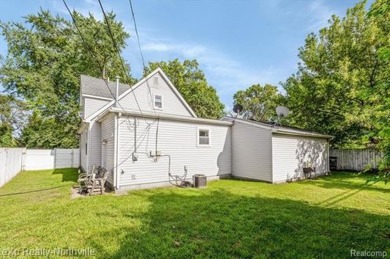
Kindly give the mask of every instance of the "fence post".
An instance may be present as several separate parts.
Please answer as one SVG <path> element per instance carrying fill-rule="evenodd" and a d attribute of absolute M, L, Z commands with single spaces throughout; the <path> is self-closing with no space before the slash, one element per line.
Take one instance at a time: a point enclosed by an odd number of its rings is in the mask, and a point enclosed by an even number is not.
<path fill-rule="evenodd" d="M 57 157 L 57 148 L 54 148 L 54 167 L 53 165 L 54 169 L 56 169 Z"/>
<path fill-rule="evenodd" d="M 21 164 L 21 170 L 24 171 L 25 171 L 26 163 L 27 149 L 25 148 L 22 149 Z"/>
<path fill-rule="evenodd" d="M 74 150 L 72 147 L 71 156 L 71 167 L 74 168 Z"/>

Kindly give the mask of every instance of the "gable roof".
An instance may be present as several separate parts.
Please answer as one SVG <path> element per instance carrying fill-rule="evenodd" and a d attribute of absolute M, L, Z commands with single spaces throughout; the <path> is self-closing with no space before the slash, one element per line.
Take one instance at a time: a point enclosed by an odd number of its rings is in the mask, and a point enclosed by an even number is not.
<path fill-rule="evenodd" d="M 162 77 L 167 83 L 168 85 L 177 97 L 183 104 L 189 112 L 193 117 L 197 118 L 197 116 L 190 106 L 188 104 L 183 97 L 169 79 L 165 74 L 162 69 L 158 67 L 158 68 L 153 71 L 148 75 L 138 82 L 133 86 L 125 92 L 118 97 L 118 100 L 120 100 L 125 96 L 133 91 L 156 74 L 159 73 Z"/>
<path fill-rule="evenodd" d="M 271 130 L 274 133 L 289 135 L 301 136 L 312 137 L 324 138 L 329 139 L 333 138 L 334 136 L 323 134 L 317 132 L 311 131 L 306 130 L 293 127 L 285 126 L 280 126 L 273 124 L 268 123 L 249 120 L 247 120 L 236 118 L 236 119 L 228 117 L 226 117 L 222 119 L 234 122 L 236 121 L 240 123 L 253 125 L 256 126 L 267 129 Z"/>
<path fill-rule="evenodd" d="M 115 97 L 116 87 L 116 82 L 111 82 L 105 83 L 104 79 L 98 78 L 93 77 L 85 75 L 81 75 L 81 86 L 80 84 L 81 95 L 89 95 L 106 98 L 114 99 L 113 94 Z M 119 95 L 123 94 L 126 90 L 130 89 L 130 85 L 120 83 L 119 86 Z M 107 86 L 108 84 L 109 88 L 108 90 Z M 110 93 L 109 89 L 110 89 L 112 93 Z"/>
<path fill-rule="evenodd" d="M 113 105 L 115 103 L 114 99 L 112 95 L 108 89 L 106 84 L 103 79 L 96 78 L 84 75 L 81 75 L 81 95 L 90 95 L 100 97 L 109 98 L 113 100 L 107 104 L 87 118 L 85 121 L 90 121 Z M 183 104 L 192 116 L 192 117 L 197 118 L 196 114 L 188 104 L 183 97 L 162 70 L 161 68 L 157 68 L 148 75 L 142 79 L 132 86 L 125 84 L 119 84 L 119 89 L 118 100 L 120 100 L 127 95 L 131 93 L 157 73 L 159 73 L 162 77 L 167 83 L 167 84 L 177 97 Z M 115 94 L 116 88 L 116 82 L 109 82 L 108 85 L 112 93 Z"/>

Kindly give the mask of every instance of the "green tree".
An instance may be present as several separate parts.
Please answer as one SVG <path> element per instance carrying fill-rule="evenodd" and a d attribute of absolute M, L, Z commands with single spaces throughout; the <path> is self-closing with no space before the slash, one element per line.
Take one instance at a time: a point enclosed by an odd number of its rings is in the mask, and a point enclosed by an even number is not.
<path fill-rule="evenodd" d="M 144 76 L 159 67 L 161 68 L 178 90 L 190 106 L 194 111 L 198 117 L 204 118 L 217 119 L 221 118 L 224 114 L 224 106 L 220 101 L 215 88 L 209 85 L 202 70 L 199 67 L 197 60 L 186 60 L 181 62 L 177 59 L 167 62 L 163 61 L 159 62 L 150 62 L 148 67 L 144 70 Z"/>
<path fill-rule="evenodd" d="M 28 15 L 25 19 L 25 23 L 9 23 L 0 22 L 1 32 L 8 45 L 8 53 L 3 64 L 0 68 L 1 82 L 6 90 L 17 94 L 29 102 L 35 116 L 27 125 L 30 129 L 23 130 L 22 140 L 25 145 L 39 147 L 78 147 L 77 131 L 80 122 L 79 115 L 79 101 L 80 73 L 98 77 L 106 76 L 113 77 L 119 74 L 128 83 L 132 83 L 129 65 L 125 66 L 125 72 L 121 65 L 121 57 L 115 54 L 115 50 L 107 32 L 107 27 L 105 23 L 96 19 L 91 15 L 85 17 L 77 12 L 73 12 L 79 28 L 85 39 L 86 46 L 73 23 L 59 16 L 54 16 L 48 11 L 42 10 L 36 14 Z M 125 31 L 122 23 L 116 21 L 114 13 L 108 13 L 108 19 L 119 49 L 123 49 L 126 45 L 125 41 L 129 36 Z M 48 129 L 42 131 L 42 127 L 31 127 L 38 124 L 47 125 Z M 41 138 L 40 142 L 29 140 Z M 35 137 L 25 136 L 29 133 Z M 46 134 L 49 129 L 52 134 Z M 46 122 L 50 120 L 50 127 Z"/>
<path fill-rule="evenodd" d="M 0 147 L 14 147 L 18 145 L 18 137 L 22 128 L 23 128 L 25 122 L 25 118 L 26 112 L 25 114 L 26 105 L 21 101 L 9 95 L 4 95 L 0 94 Z"/>
<path fill-rule="evenodd" d="M 390 178 L 390 76 L 386 77 L 378 83 L 378 87 L 370 89 L 364 93 L 365 97 L 370 96 L 379 99 L 380 101 L 376 107 L 372 117 L 373 124 L 378 128 L 378 135 L 381 140 L 379 143 L 379 147 L 385 155 L 381 165 L 384 175 L 384 179 L 389 182 Z M 368 15 L 369 19 L 374 19 L 383 28 L 382 35 L 383 40 L 387 40 L 388 43 L 378 49 L 378 58 L 383 62 L 390 65 L 390 0 L 383 0 L 381 1 L 377 1 L 372 5 Z"/>
<path fill-rule="evenodd" d="M 390 77 L 389 61 L 380 57 L 380 53 L 390 45 L 389 34 L 389 12 L 385 12 L 381 17 L 368 16 L 365 7 L 367 2 L 363 1 L 347 11 L 346 17 L 340 18 L 334 15 L 329 22 L 329 26 L 320 30 L 318 34 L 313 33 L 307 36 L 304 46 L 298 50 L 300 61 L 298 72 L 287 80 L 284 85 L 287 95 L 287 106 L 294 110 L 289 119 L 289 124 L 310 129 L 329 134 L 334 135 L 333 145 L 344 147 L 364 147 L 380 143 L 384 140 L 380 135 L 380 126 L 374 118 L 388 116 L 388 110 L 382 108 L 389 94 L 388 82 Z M 378 0 L 373 4 L 372 8 L 386 1 Z"/>
<path fill-rule="evenodd" d="M 259 84 L 255 84 L 245 90 L 240 90 L 235 93 L 233 97 L 234 104 L 240 104 L 243 106 L 243 110 L 251 113 L 253 119 L 260 121 L 267 121 L 276 117 L 275 109 L 279 104 L 282 98 L 278 91 L 277 87 L 269 84 L 262 86 Z"/>

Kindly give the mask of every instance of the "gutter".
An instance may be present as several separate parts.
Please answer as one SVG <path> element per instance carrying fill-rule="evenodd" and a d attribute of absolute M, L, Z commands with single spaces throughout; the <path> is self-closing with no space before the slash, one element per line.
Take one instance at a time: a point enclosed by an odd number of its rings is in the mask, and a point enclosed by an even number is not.
<path fill-rule="evenodd" d="M 125 111 L 124 110 L 117 108 L 111 108 L 105 111 L 96 118 L 97 121 L 100 121 L 103 117 L 109 113 L 116 113 L 122 115 L 129 115 L 135 117 L 140 117 L 156 119 L 163 119 L 173 121 L 185 122 L 189 122 L 201 124 L 208 124 L 226 126 L 230 126 L 234 124 L 231 122 L 208 119 L 205 119 L 190 117 L 172 115 L 158 114 L 157 115 L 153 113 L 147 112 L 139 113 L 141 112 L 135 111 L 129 111 L 131 110 Z"/>
<path fill-rule="evenodd" d="M 312 137 L 322 138 L 329 139 L 333 139 L 334 137 L 335 136 L 328 135 L 318 134 L 306 132 L 294 132 L 286 131 L 278 129 L 272 129 L 273 134 L 274 133 L 277 133 L 287 135 L 301 136 Z"/>

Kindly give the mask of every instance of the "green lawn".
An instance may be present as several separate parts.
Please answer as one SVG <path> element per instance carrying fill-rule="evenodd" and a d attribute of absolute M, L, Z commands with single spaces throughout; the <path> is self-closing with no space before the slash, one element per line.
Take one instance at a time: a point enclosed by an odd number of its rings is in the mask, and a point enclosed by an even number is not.
<path fill-rule="evenodd" d="M 277 258 L 286 257 L 292 258 L 303 257 L 350 257 L 350 250 L 386 251 L 390 256 L 390 184 L 386 185 L 382 182 L 366 184 L 367 176 L 357 176 L 351 173 L 339 173 L 318 179 L 278 185 L 236 180 L 223 180 L 210 182 L 206 189 L 165 188 L 132 192 L 127 195 L 117 196 L 112 194 L 74 199 L 70 199 L 70 188 L 77 178 L 75 170 L 65 169 L 53 171 L 33 171 L 21 173 L 9 183 L 0 189 L 0 252 L 12 249 L 50 249 L 59 248 L 80 249 L 85 248 L 94 249 L 96 256 L 101 258 L 130 257 L 138 258 L 149 257 L 165 258 L 214 257 L 230 258 L 273 257 Z"/>

